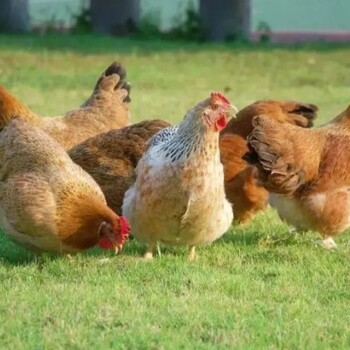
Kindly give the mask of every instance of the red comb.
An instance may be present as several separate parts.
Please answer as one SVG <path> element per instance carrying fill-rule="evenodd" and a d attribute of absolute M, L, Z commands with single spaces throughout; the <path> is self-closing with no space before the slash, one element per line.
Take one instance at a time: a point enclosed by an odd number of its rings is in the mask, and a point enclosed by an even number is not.
<path fill-rule="evenodd" d="M 120 244 L 124 244 L 128 237 L 131 229 L 130 225 L 128 221 L 125 216 L 120 216 L 120 234 L 119 238 Z"/>
<path fill-rule="evenodd" d="M 222 102 L 226 104 L 230 104 L 230 102 L 224 95 L 219 92 L 212 92 L 211 94 L 211 98 L 215 100 L 220 100 Z"/>

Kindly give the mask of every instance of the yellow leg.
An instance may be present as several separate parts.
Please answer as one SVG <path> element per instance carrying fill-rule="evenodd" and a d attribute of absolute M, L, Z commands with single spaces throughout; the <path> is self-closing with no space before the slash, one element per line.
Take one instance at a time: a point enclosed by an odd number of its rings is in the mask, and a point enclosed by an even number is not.
<path fill-rule="evenodd" d="M 145 253 L 143 256 L 143 259 L 148 260 L 154 259 L 153 258 L 153 252 L 157 244 L 157 242 L 153 242 L 149 243 L 149 244 Z"/>
<path fill-rule="evenodd" d="M 189 251 L 188 260 L 190 261 L 194 261 L 196 257 L 195 246 L 193 245 L 188 248 L 190 248 Z"/>

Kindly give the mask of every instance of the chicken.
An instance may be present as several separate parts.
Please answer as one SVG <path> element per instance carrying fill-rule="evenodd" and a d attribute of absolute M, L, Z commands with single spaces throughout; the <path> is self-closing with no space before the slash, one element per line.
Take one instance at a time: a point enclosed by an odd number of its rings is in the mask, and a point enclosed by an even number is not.
<path fill-rule="evenodd" d="M 125 69 L 118 63 L 115 62 L 109 66 L 99 79 L 91 96 L 83 105 L 59 117 L 49 117 L 41 118 L 24 105 L 2 87 L 0 87 L 0 129 L 4 128 L 13 118 L 18 117 L 25 120 L 30 124 L 40 128 L 61 143 L 64 148 L 68 149 L 77 144 L 82 142 L 88 138 L 111 129 L 117 129 L 129 125 L 130 121 L 128 104 L 130 101 L 130 85 L 125 81 L 126 75 Z"/>
<path fill-rule="evenodd" d="M 137 165 L 137 176 L 135 184 L 126 192 L 123 203 L 123 213 L 128 219 L 132 227 L 132 234 L 136 239 L 149 244 L 144 257 L 147 259 L 152 258 L 152 253 L 158 241 L 168 245 L 186 245 L 190 246 L 189 260 L 195 259 L 195 246 L 211 242 L 223 235 L 228 229 L 232 220 L 232 212 L 230 204 L 225 197 L 223 179 L 223 169 L 220 159 L 218 139 L 220 130 L 226 125 L 231 106 L 228 100 L 219 93 L 212 93 L 210 97 L 199 103 L 187 112 L 183 120 L 178 127 L 167 128 L 157 133 L 151 141 L 148 149 Z"/>
<path fill-rule="evenodd" d="M 319 232 L 323 238 L 323 246 L 328 249 L 336 246 L 332 237 L 348 228 L 350 224 L 350 166 L 350 136 L 349 132 L 350 110 L 350 105 L 346 111 L 329 123 L 321 127 L 313 129 L 304 129 L 288 124 L 282 124 L 267 116 L 259 116 L 253 119 L 254 129 L 248 138 L 249 150 L 245 157 L 250 163 L 255 165 L 257 169 L 259 182 L 270 192 L 270 204 L 276 208 L 281 218 L 299 229 L 311 229 Z"/>
<path fill-rule="evenodd" d="M 100 186 L 106 198 L 108 206 L 118 214 L 121 215 L 121 209 L 125 191 L 135 182 L 136 176 L 135 169 L 138 162 L 145 151 L 150 138 L 159 131 L 164 128 L 171 125 L 163 120 L 151 120 L 141 122 L 118 130 L 114 130 L 95 136 L 72 148 L 68 153 L 73 161 L 80 166 L 91 175 Z"/>
<path fill-rule="evenodd" d="M 60 144 L 38 128 L 32 126 L 21 120 L 13 120 L 2 132 L 0 136 L 0 164 L 2 165 L 0 175 L 0 225 L 8 236 L 16 242 L 34 251 L 62 252 L 67 254 L 77 252 L 94 246 L 98 244 L 105 249 L 113 248 L 118 252 L 124 243 L 130 231 L 128 222 L 124 217 L 120 217 L 107 206 L 103 193 L 91 176 L 84 171 L 71 160 Z"/>
<path fill-rule="evenodd" d="M 220 134 L 220 146 L 221 160 L 224 166 L 225 184 L 225 190 L 228 200 L 233 204 L 234 218 L 239 223 L 247 223 L 258 211 L 266 209 L 268 204 L 268 192 L 261 186 L 257 182 L 255 176 L 255 169 L 247 164 L 242 158 L 248 150 L 246 139 L 248 135 L 252 130 L 252 119 L 259 114 L 265 114 L 276 120 L 308 128 L 312 126 L 318 109 L 316 105 L 290 101 L 278 101 L 268 100 L 266 101 L 258 101 L 244 108 L 238 112 L 237 118 L 230 121 Z"/>

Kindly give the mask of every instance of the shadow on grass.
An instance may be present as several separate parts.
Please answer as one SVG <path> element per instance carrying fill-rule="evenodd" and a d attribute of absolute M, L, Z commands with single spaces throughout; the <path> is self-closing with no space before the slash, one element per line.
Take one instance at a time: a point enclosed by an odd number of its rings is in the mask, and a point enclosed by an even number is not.
<path fill-rule="evenodd" d="M 319 51 L 319 52 L 350 49 L 350 43 L 315 43 L 303 44 L 241 43 L 227 42 L 229 43 L 210 43 L 206 42 L 202 43 L 179 40 L 152 39 L 130 38 L 120 38 L 88 34 L 84 35 L 62 34 L 49 34 L 44 36 L 32 34 L 26 35 L 0 35 L 0 49 L 24 50 L 29 51 L 56 51 L 97 54 L 116 53 L 140 53 L 144 54 L 161 52 L 192 51 L 210 50 L 215 51 L 238 51 L 242 52 L 247 51 L 267 51 L 277 49 L 288 51 Z"/>
<path fill-rule="evenodd" d="M 252 245 L 257 245 L 262 236 L 262 234 L 255 230 L 246 232 L 247 231 L 241 230 L 235 232 L 234 229 L 233 229 L 220 238 L 217 242 L 219 244 L 226 244 L 231 243 L 235 245 L 243 246 Z"/>
<path fill-rule="evenodd" d="M 4 235 L 0 235 L 0 263 L 13 266 L 22 266 L 35 264 L 39 266 L 39 267 L 45 264 L 46 262 L 58 259 L 67 259 L 64 255 L 57 253 L 47 253 L 37 254 L 23 248 L 12 241 Z M 122 256 L 138 257 L 142 256 L 145 250 L 145 247 L 133 241 L 126 243 L 121 254 Z M 76 254 L 85 257 L 91 257 L 108 258 L 115 257 L 115 253 L 111 250 L 105 251 L 96 247 Z M 74 253 L 73 257 L 76 256 Z"/>
<path fill-rule="evenodd" d="M 44 261 L 48 259 L 53 260 L 58 258 L 59 256 L 55 254 L 45 254 L 45 259 L 42 259 L 43 255 L 33 253 L 22 248 L 14 244 L 6 242 L 6 245 L 1 247 L 0 252 L 0 263 L 13 266 L 19 266 L 30 265 L 35 264 L 42 265 Z"/>
<path fill-rule="evenodd" d="M 287 229 L 279 229 L 272 233 L 270 232 L 262 232 L 256 229 L 238 227 L 234 227 L 220 239 L 216 242 L 219 244 L 227 244 L 231 243 L 237 246 L 263 246 L 270 247 L 299 245 L 302 241 L 309 240 L 306 236 L 306 232 L 298 232 L 298 231 L 286 228 Z"/>
<path fill-rule="evenodd" d="M 235 247 L 261 247 L 272 248 L 302 245 L 315 245 L 314 242 L 318 236 L 313 232 L 300 232 L 283 229 L 276 230 L 276 233 L 262 232 L 255 228 L 234 226 L 231 230 L 213 244 L 217 245 L 231 245 Z M 14 243 L 4 235 L 0 235 L 0 263 L 15 266 L 20 266 L 36 264 L 39 268 L 49 261 L 60 259 L 66 259 L 60 254 L 49 253 L 37 254 L 31 252 Z M 131 258 L 141 258 L 146 250 L 146 245 L 140 243 L 135 240 L 130 240 L 125 244 L 120 256 Z M 188 246 L 173 247 L 160 244 L 160 256 L 157 248 L 154 252 L 155 257 L 163 256 L 182 257 L 186 257 L 188 253 Z M 82 257 L 102 258 L 112 258 L 116 255 L 112 250 L 104 251 L 96 247 L 77 254 Z M 348 237 L 342 237 L 344 242 L 344 246 L 349 245 Z"/>
<path fill-rule="evenodd" d="M 3 234 L 0 234 L 0 263 L 9 265 L 14 266 L 21 266 L 28 265 L 37 264 L 39 267 L 43 265 L 45 261 L 50 260 L 54 260 L 63 256 L 57 254 L 49 253 L 37 254 L 25 249 L 13 242 L 7 237 Z"/>

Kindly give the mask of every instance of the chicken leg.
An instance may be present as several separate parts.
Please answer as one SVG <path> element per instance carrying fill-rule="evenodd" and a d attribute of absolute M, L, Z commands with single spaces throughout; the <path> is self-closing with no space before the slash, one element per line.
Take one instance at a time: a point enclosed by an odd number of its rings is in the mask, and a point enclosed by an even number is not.
<path fill-rule="evenodd" d="M 189 252 L 188 259 L 190 262 L 194 261 L 196 257 L 195 246 L 193 245 L 189 247 Z"/>

